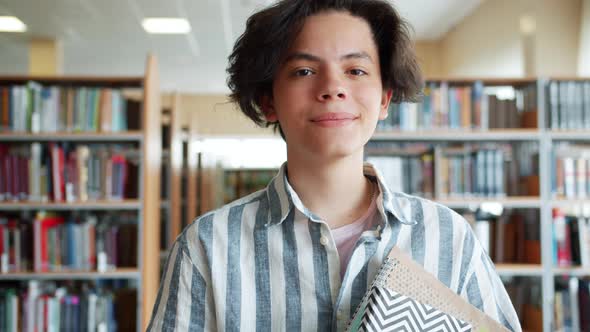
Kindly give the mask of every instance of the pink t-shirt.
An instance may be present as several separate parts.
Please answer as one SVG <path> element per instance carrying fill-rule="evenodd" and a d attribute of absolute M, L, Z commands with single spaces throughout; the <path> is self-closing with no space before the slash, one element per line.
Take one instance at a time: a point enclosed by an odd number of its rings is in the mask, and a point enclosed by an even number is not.
<path fill-rule="evenodd" d="M 340 274 L 343 279 L 352 252 L 357 241 L 363 232 L 370 229 L 376 222 L 376 216 L 379 216 L 376 203 L 376 197 L 373 197 L 369 207 L 365 214 L 351 224 L 336 228 L 331 230 L 333 238 L 337 247 L 340 259 L 341 269 Z"/>

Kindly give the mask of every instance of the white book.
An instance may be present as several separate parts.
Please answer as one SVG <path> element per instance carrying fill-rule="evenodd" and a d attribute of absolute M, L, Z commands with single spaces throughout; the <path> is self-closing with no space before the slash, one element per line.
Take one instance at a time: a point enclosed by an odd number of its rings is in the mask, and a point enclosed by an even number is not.
<path fill-rule="evenodd" d="M 56 329 L 55 324 L 55 316 L 54 311 L 56 310 L 54 300 L 53 298 L 49 298 L 48 300 L 47 298 L 47 332 L 58 332 L 58 329 Z"/>
<path fill-rule="evenodd" d="M 89 294 L 88 297 L 88 309 L 87 313 L 88 313 L 87 328 L 88 332 L 97 330 L 96 329 L 96 309 L 97 295 L 95 294 Z"/>
<path fill-rule="evenodd" d="M 584 198 L 587 196 L 586 189 L 586 171 L 587 173 L 586 166 L 586 160 L 584 157 L 580 157 L 576 159 L 576 169 L 577 197 L 580 198 Z"/>
<path fill-rule="evenodd" d="M 576 182 L 575 177 L 575 163 L 573 158 L 567 156 L 563 158 L 564 174 L 564 180 L 565 194 L 567 198 L 575 198 L 576 193 L 575 186 Z"/>
<path fill-rule="evenodd" d="M 27 307 L 26 327 L 28 332 L 35 332 L 35 322 L 36 316 L 35 312 L 36 304 L 36 300 L 39 295 L 39 285 L 38 281 L 32 280 L 28 282 L 27 301 L 26 305 Z"/>
<path fill-rule="evenodd" d="M 475 233 L 478 239 L 482 246 L 482 247 L 489 256 L 490 253 L 490 233 L 491 225 L 490 221 L 484 220 L 477 220 L 475 223 Z"/>
<path fill-rule="evenodd" d="M 572 327 L 571 331 L 580 331 L 580 324 L 579 307 L 578 298 L 579 286 L 578 282 L 579 282 L 578 278 L 573 277 L 569 279 L 569 295 L 570 305 L 571 323 L 571 327 Z"/>

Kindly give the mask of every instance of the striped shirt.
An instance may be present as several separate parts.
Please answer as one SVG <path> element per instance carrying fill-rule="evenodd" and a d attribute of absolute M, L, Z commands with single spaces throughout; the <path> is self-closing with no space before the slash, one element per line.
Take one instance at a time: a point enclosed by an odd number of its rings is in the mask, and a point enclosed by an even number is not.
<path fill-rule="evenodd" d="M 485 253 L 465 219 L 450 209 L 428 200 L 389 190 L 377 170 L 367 162 L 363 168 L 365 177 L 380 184 L 377 207 L 382 220 L 372 228 L 362 233 L 354 248 L 344 278 L 340 277 L 340 260 L 329 226 L 305 207 L 287 180 L 286 162 L 266 188 L 201 216 L 184 230 L 172 247 L 165 267 L 149 326 L 147 331 L 343 331 L 383 261 L 393 246 L 397 246 L 444 284 L 478 308 L 513 331 L 522 331 L 515 311 L 490 259 Z"/>

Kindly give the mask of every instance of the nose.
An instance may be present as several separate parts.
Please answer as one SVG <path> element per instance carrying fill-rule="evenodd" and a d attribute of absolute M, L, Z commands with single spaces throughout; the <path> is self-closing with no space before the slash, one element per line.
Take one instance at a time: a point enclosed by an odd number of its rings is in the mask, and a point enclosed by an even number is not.
<path fill-rule="evenodd" d="M 323 102 L 331 101 L 344 100 L 347 98 L 347 93 L 344 85 L 342 80 L 337 73 L 333 72 L 328 72 L 323 75 L 318 91 L 317 96 L 318 101 Z"/>

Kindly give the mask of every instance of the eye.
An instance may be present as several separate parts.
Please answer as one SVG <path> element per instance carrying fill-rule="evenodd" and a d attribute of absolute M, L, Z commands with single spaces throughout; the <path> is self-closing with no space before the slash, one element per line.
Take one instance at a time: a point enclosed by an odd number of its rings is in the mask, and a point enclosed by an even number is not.
<path fill-rule="evenodd" d="M 299 69 L 294 72 L 295 76 L 308 76 L 313 74 L 313 72 L 312 70 L 307 68 L 302 68 L 304 69 Z"/>
<path fill-rule="evenodd" d="M 350 74 L 356 76 L 362 76 L 367 75 L 367 72 L 363 71 L 365 70 L 355 68 L 355 69 L 348 70 Z"/>

